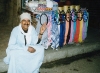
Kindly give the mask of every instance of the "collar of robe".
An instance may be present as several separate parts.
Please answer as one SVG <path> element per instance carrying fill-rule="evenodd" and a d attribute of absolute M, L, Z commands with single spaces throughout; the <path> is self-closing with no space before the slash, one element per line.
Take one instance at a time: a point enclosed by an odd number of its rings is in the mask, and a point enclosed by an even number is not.
<path fill-rule="evenodd" d="M 32 27 L 31 23 L 28 29 L 27 33 L 24 32 L 21 26 L 21 24 L 19 24 L 19 28 L 20 32 L 24 35 L 24 38 L 28 45 L 29 44 L 31 43 L 31 37 Z"/>

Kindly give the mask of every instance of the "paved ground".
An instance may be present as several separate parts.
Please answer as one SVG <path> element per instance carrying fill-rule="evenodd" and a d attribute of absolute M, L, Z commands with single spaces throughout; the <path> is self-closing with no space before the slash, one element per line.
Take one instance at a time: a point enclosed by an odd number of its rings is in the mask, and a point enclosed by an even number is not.
<path fill-rule="evenodd" d="M 43 66 L 40 70 L 41 73 L 100 73 L 100 50 L 99 52 L 91 53 L 86 55 L 85 53 L 85 55 L 81 55 L 80 57 L 80 55 L 72 58 L 69 58 L 65 59 L 50 63 L 44 67 Z"/>
<path fill-rule="evenodd" d="M 100 73 L 100 62 L 99 64 L 100 60 L 100 51 L 95 51 L 97 52 L 87 53 L 88 54 L 73 56 L 75 57 L 66 58 L 52 62 L 45 64 L 42 65 L 40 69 L 40 72 L 43 73 Z M 4 72 L 0 72 L 1 73 L 8 73 L 6 71 Z"/>

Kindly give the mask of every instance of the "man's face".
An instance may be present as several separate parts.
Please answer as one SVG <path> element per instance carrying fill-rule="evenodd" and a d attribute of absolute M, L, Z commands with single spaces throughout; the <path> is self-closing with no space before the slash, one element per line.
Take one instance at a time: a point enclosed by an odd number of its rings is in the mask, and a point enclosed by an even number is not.
<path fill-rule="evenodd" d="M 28 31 L 28 28 L 30 24 L 30 20 L 28 19 L 23 19 L 21 22 L 22 29 L 26 32 Z"/>

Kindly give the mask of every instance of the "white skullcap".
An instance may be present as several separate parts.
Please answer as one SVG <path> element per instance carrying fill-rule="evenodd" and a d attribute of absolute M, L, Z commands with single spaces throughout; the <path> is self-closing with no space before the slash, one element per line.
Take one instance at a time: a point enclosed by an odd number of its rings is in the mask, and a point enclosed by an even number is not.
<path fill-rule="evenodd" d="M 31 15 L 29 13 L 25 12 L 21 14 L 20 17 L 20 21 L 22 21 L 24 19 L 29 19 L 31 22 Z"/>

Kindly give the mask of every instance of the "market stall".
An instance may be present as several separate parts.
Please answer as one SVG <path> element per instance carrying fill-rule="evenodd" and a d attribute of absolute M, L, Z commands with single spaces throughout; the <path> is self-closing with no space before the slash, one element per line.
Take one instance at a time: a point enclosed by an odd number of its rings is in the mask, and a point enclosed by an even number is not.
<path fill-rule="evenodd" d="M 57 2 L 49 0 L 31 1 L 29 1 L 27 0 L 25 4 L 26 5 L 25 9 L 31 12 L 31 14 L 35 14 L 36 22 L 37 20 L 37 25 L 35 25 L 36 27 L 36 31 L 39 32 L 39 29 L 41 25 L 45 22 L 47 22 L 47 28 L 42 37 L 42 40 L 40 44 L 41 44 L 46 48 L 44 49 L 48 49 L 48 48 L 50 45 L 52 49 L 58 49 L 59 46 L 60 48 L 64 46 L 65 45 L 69 44 L 80 43 L 84 42 L 87 36 L 88 24 L 89 14 L 86 8 L 81 8 L 80 5 L 64 5 L 61 7 L 59 6 Z"/>

